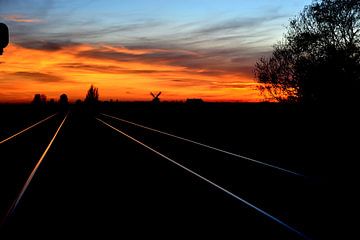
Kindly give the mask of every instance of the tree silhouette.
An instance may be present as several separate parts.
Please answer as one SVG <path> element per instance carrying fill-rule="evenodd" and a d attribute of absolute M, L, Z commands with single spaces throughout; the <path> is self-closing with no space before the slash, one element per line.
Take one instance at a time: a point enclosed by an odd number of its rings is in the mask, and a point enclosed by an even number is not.
<path fill-rule="evenodd" d="M 299 15 L 290 21 L 290 24 L 283 40 L 274 46 L 274 50 L 272 56 L 268 58 L 262 58 L 256 63 L 254 72 L 258 82 L 263 84 L 259 87 L 264 96 L 269 96 L 281 102 L 298 102 L 314 104 L 320 104 L 354 100 L 359 87 L 360 69 L 360 0 L 317 0 L 305 8 Z"/>
<path fill-rule="evenodd" d="M 39 94 L 35 94 L 33 99 L 32 102 L 34 105 L 39 105 L 41 102 L 41 95 Z"/>
<path fill-rule="evenodd" d="M 61 96 L 60 94 L 59 103 L 60 109 L 64 111 L 65 110 L 67 109 L 69 104 L 68 100 L 68 96 L 66 94 L 62 94 Z"/>
<path fill-rule="evenodd" d="M 46 99 L 47 99 L 46 95 L 42 94 L 35 94 L 32 102 L 33 105 L 38 106 L 45 105 L 46 103 Z"/>
<path fill-rule="evenodd" d="M 98 102 L 99 97 L 98 88 L 95 88 L 92 84 L 91 86 L 87 93 L 86 97 L 84 101 L 86 102 L 84 103 L 90 104 L 94 104 Z"/>
<path fill-rule="evenodd" d="M 62 94 L 61 96 L 60 94 L 59 104 L 62 105 L 66 105 L 64 106 L 68 105 L 68 98 L 66 94 Z"/>

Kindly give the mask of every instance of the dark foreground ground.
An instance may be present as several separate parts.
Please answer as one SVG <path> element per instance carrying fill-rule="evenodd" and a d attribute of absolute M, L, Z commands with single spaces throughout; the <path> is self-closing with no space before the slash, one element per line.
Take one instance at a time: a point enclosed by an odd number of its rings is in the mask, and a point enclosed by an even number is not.
<path fill-rule="evenodd" d="M 205 104 L 201 105 L 129 103 L 99 106 L 96 110 L 89 111 L 80 106 L 72 106 L 66 121 L 15 211 L 0 228 L 0 239 L 17 239 L 24 235 L 30 238 L 52 239 L 57 237 L 82 239 L 96 236 L 106 239 L 153 237 L 168 239 L 180 237 L 186 239 L 196 237 L 200 239 L 211 237 L 222 239 L 303 239 L 292 232 L 239 201 L 97 121 L 97 117 L 146 144 L 285 222 L 313 239 L 348 239 L 353 233 L 351 216 L 355 208 L 353 195 L 357 170 L 354 166 L 356 145 L 352 137 L 356 135 L 356 121 L 348 110 L 312 111 L 287 106 L 258 104 Z M 62 112 L 54 118 L 0 146 L 0 215 L 2 219 L 50 141 L 67 112 Z M 1 116 L 0 140 L 52 114 L 56 109 L 39 110 L 28 106 L 0 106 Z M 158 129 L 301 173 L 307 177 L 295 176 L 152 132 L 100 115 L 105 113 Z"/>

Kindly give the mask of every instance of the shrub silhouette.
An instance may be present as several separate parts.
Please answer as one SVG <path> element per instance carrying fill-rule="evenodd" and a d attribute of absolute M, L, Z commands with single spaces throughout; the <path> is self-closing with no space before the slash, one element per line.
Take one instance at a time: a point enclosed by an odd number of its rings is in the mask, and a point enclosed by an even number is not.
<path fill-rule="evenodd" d="M 88 91 L 86 97 L 84 101 L 86 104 L 93 105 L 97 103 L 99 98 L 98 88 L 95 88 L 92 84 Z"/>
<path fill-rule="evenodd" d="M 67 109 L 69 104 L 68 100 L 68 96 L 65 94 L 61 94 L 63 95 L 60 95 L 59 101 L 59 105 L 61 110 L 65 110 Z"/>
<path fill-rule="evenodd" d="M 33 105 L 38 106 L 46 105 L 46 99 L 47 99 L 46 95 L 42 94 L 35 94 L 33 99 L 32 102 Z"/>

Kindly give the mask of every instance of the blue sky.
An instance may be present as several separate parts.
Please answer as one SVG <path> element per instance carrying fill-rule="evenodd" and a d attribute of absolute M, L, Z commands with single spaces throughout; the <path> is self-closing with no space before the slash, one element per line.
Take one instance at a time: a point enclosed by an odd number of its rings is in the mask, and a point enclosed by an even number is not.
<path fill-rule="evenodd" d="M 193 38 L 210 40 L 224 36 L 238 36 L 239 40 L 257 37 L 253 40 L 264 40 L 263 44 L 259 42 L 260 47 L 274 43 L 279 39 L 284 31 L 289 19 L 299 12 L 305 5 L 312 1 L 306 0 L 257 0 L 165 0 L 105 0 L 101 1 L 81 0 L 62 0 L 58 1 L 44 0 L 29 0 L 25 1 L 13 0 L 0 0 L 0 12 L 2 20 L 14 26 L 15 36 L 14 42 L 21 41 L 25 38 L 32 38 L 41 37 L 52 40 L 58 36 L 58 41 L 103 42 L 136 42 L 142 45 L 141 39 L 155 40 L 166 37 L 172 40 L 177 40 L 178 35 L 197 35 Z M 26 24 L 12 21 L 5 16 L 15 16 L 26 19 L 36 19 L 40 22 L 35 26 L 26 26 L 30 29 L 25 29 Z M 214 46 L 222 45 L 214 40 Z M 202 38 L 195 33 L 207 35 Z"/>

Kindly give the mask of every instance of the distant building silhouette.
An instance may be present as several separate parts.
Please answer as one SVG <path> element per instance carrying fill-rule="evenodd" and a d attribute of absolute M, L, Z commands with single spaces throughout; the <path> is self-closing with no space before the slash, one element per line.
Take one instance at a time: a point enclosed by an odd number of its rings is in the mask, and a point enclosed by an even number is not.
<path fill-rule="evenodd" d="M 205 102 L 201 99 L 199 98 L 195 98 L 193 99 L 187 99 L 186 102 L 188 104 L 201 104 Z"/>

